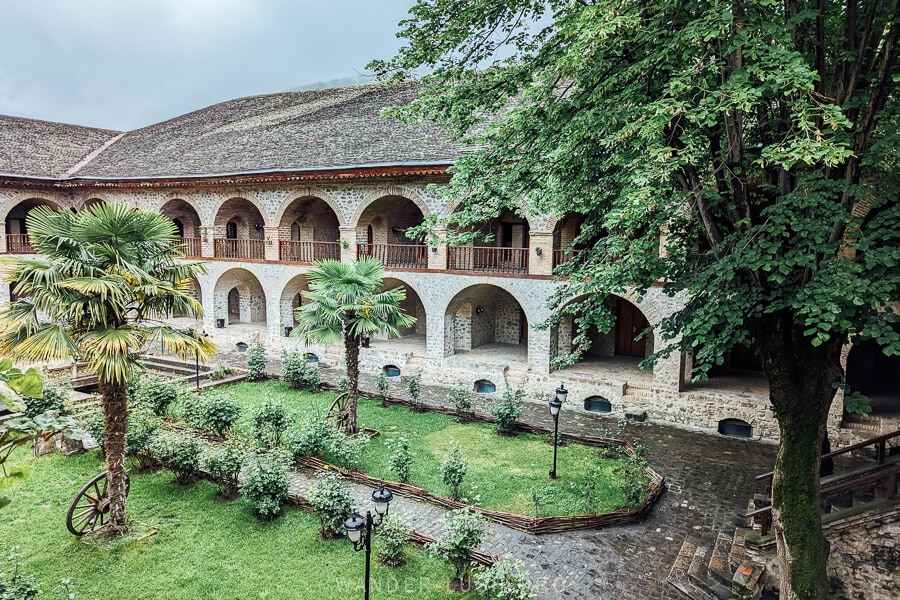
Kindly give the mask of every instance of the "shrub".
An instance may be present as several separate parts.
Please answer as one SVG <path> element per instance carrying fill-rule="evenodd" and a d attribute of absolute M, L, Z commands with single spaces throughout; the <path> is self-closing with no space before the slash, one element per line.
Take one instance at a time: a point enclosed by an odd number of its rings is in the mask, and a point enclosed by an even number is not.
<path fill-rule="evenodd" d="M 406 562 L 404 547 L 409 542 L 411 534 L 410 529 L 401 517 L 395 514 L 388 514 L 376 531 L 379 550 L 378 559 L 382 564 L 392 568 L 403 566 Z"/>
<path fill-rule="evenodd" d="M 413 408 L 416 410 L 421 411 L 423 407 L 420 401 L 421 391 L 421 373 L 416 373 L 405 378 L 405 386 L 413 402 Z"/>
<path fill-rule="evenodd" d="M 463 457 L 459 448 L 455 442 L 451 442 L 445 461 L 439 465 L 439 469 L 443 483 L 449 487 L 452 500 L 459 500 L 460 496 L 460 490 L 462 483 L 467 471 L 467 463 Z"/>
<path fill-rule="evenodd" d="M 176 474 L 175 483 L 186 484 L 194 480 L 199 471 L 200 465 L 201 447 L 200 443 L 195 437 L 169 431 L 161 431 L 155 436 L 150 445 L 150 450 L 163 466 Z"/>
<path fill-rule="evenodd" d="M 514 421 L 521 416 L 522 412 L 523 399 L 525 394 L 523 388 L 517 388 L 514 392 L 507 383 L 503 396 L 501 400 L 490 405 L 489 410 L 498 428 L 498 433 L 505 434 L 510 434 L 514 432 Z"/>
<path fill-rule="evenodd" d="M 182 414 L 185 421 L 193 427 L 207 429 L 219 437 L 225 437 L 227 433 L 239 419 L 241 414 L 241 409 L 237 402 L 230 397 L 218 394 L 210 394 L 198 395 L 190 394 L 186 400 Z"/>
<path fill-rule="evenodd" d="M 223 445 L 210 447 L 203 457 L 203 465 L 212 480 L 220 486 L 215 497 L 225 500 L 236 497 L 239 484 L 239 476 L 246 454 L 245 449 L 235 443 L 228 443 Z"/>
<path fill-rule="evenodd" d="M 224 365 L 220 364 L 210 371 L 207 377 L 211 380 L 219 380 L 225 378 L 226 376 L 235 372 L 234 368 Z"/>
<path fill-rule="evenodd" d="M 254 438 L 260 445 L 270 448 L 279 446 L 284 433 L 290 425 L 292 420 L 281 402 L 267 401 L 264 405 L 258 409 L 254 416 L 252 428 Z"/>
<path fill-rule="evenodd" d="M 529 574 L 521 561 L 513 561 L 511 555 L 507 555 L 490 567 L 477 568 L 473 574 L 475 590 L 488 600 L 532 600 L 536 595 L 536 589 L 529 581 Z"/>
<path fill-rule="evenodd" d="M 98 410 L 91 412 L 79 420 L 79 424 L 82 429 L 90 435 L 99 446 L 101 453 L 105 454 L 104 418 L 102 411 Z"/>
<path fill-rule="evenodd" d="M 321 471 L 316 474 L 316 481 L 310 487 L 307 493 L 307 497 L 320 521 L 320 538 L 329 539 L 339 536 L 343 529 L 344 522 L 349 516 L 352 511 L 354 500 L 345 486 L 341 477 L 333 471 Z"/>
<path fill-rule="evenodd" d="M 296 351 L 285 351 L 282 355 L 282 363 L 281 374 L 282 380 L 289 384 L 292 389 L 296 389 L 309 388 L 314 390 L 319 388 L 321 384 L 319 369 L 307 363 L 306 357 L 303 353 Z"/>
<path fill-rule="evenodd" d="M 376 389 L 381 399 L 382 406 L 387 407 L 388 403 L 388 392 L 390 388 L 390 381 L 382 369 L 376 380 Z"/>
<path fill-rule="evenodd" d="M 602 466 L 595 464 L 588 460 L 583 460 L 582 465 L 584 469 L 584 476 L 579 480 L 570 484 L 571 489 L 576 493 L 578 508 L 581 512 L 591 514 L 597 512 L 598 505 L 602 489 L 601 484 L 604 479 L 603 470 Z"/>
<path fill-rule="evenodd" d="M 266 361 L 265 346 L 258 341 L 251 344 L 247 353 L 247 358 L 248 380 L 253 381 L 260 381 L 266 379 Z"/>
<path fill-rule="evenodd" d="M 349 384 L 349 378 L 345 375 L 341 375 L 336 382 L 336 386 L 339 391 L 344 392 L 348 390 Z"/>
<path fill-rule="evenodd" d="M 389 469 L 396 474 L 400 482 L 408 482 L 413 458 L 414 454 L 410 452 L 409 438 L 405 437 L 401 437 L 396 439 L 389 439 L 385 441 L 385 445 L 393 451 L 388 460 Z"/>
<path fill-rule="evenodd" d="M 441 532 L 435 541 L 426 545 L 426 550 L 431 554 L 447 561 L 456 569 L 452 585 L 459 590 L 470 590 L 469 574 L 471 569 L 471 552 L 480 545 L 485 531 L 485 521 L 481 514 L 472 511 L 467 507 L 449 511 L 441 517 Z"/>
<path fill-rule="evenodd" d="M 621 484 L 629 506 L 634 506 L 643 501 L 650 486 L 650 480 L 646 472 L 646 468 L 648 464 L 646 460 L 642 455 L 644 448 L 642 445 L 634 444 L 634 453 L 628 457 L 626 465 L 620 472 L 622 476 Z"/>
<path fill-rule="evenodd" d="M 316 456 L 321 457 L 328 448 L 333 430 L 333 426 L 318 413 L 309 415 L 303 420 L 299 426 L 287 434 L 285 442 L 294 459 L 305 456 Z"/>
<path fill-rule="evenodd" d="M 25 396 L 22 398 L 26 405 L 25 416 L 30 419 L 49 411 L 55 411 L 61 416 L 69 414 L 65 404 L 72 389 L 68 382 L 62 381 L 56 382 L 48 380 L 43 383 L 43 393 L 41 398 L 37 398 Z"/>
<path fill-rule="evenodd" d="M 457 419 L 458 421 L 462 419 L 464 414 L 470 410 L 473 404 L 473 398 L 472 391 L 467 388 L 460 385 L 451 389 L 449 393 L 450 400 L 458 414 Z"/>
<path fill-rule="evenodd" d="M 144 373 L 129 383 L 128 388 L 129 401 L 132 406 L 138 406 L 146 408 L 158 416 L 164 416 L 170 404 L 176 400 L 184 392 L 181 386 L 157 375 Z"/>
<path fill-rule="evenodd" d="M 6 557 L 8 568 L 0 571 L 0 599 L 7 600 L 32 600 L 41 595 L 41 590 L 37 587 L 34 577 L 27 573 L 22 562 L 24 555 L 19 550 L 19 546 L 13 546 Z"/>
<path fill-rule="evenodd" d="M 348 435 L 341 429 L 335 428 L 332 429 L 328 444 L 328 448 L 335 464 L 341 467 L 351 470 L 358 470 L 360 463 L 362 453 L 366 445 L 371 441 L 367 434 L 361 432 L 353 435 Z"/>
<path fill-rule="evenodd" d="M 136 458 L 138 470 L 147 470 L 157 467 L 157 462 L 150 447 L 163 421 L 148 409 L 143 407 L 139 407 L 129 411 L 126 436 L 126 455 Z"/>
<path fill-rule="evenodd" d="M 286 457 L 279 453 L 273 452 L 267 453 L 258 451 L 249 455 L 243 467 L 244 482 L 240 487 L 241 494 L 251 505 L 256 516 L 261 520 L 271 520 L 280 515 L 284 504 L 288 497 L 289 487 L 288 467 Z"/>

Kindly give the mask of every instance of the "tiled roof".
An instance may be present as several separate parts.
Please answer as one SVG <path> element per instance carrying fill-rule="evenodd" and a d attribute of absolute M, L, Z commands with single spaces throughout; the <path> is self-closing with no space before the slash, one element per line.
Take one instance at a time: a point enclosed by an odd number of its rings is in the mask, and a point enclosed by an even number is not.
<path fill-rule="evenodd" d="M 459 153 L 459 146 L 445 140 L 434 126 L 426 124 L 408 125 L 379 114 L 384 107 L 409 103 L 417 94 L 417 85 L 411 82 L 393 87 L 376 84 L 245 97 L 217 104 L 161 123 L 127 133 L 11 117 L 0 117 L 0 174 L 66 179 L 173 178 L 403 165 L 443 165 L 452 163 Z"/>
<path fill-rule="evenodd" d="M 119 132 L 94 128 L 0 115 L 0 173 L 5 174 L 47 178 L 60 178 L 105 143 L 114 138 Z"/>

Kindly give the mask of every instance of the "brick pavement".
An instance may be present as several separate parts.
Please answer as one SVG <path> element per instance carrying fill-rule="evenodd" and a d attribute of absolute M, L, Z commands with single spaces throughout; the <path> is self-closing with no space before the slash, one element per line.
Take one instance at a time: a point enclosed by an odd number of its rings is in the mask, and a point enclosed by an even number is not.
<path fill-rule="evenodd" d="M 676 593 L 663 583 L 686 536 L 717 531 L 732 532 L 744 513 L 748 499 L 761 488 L 752 477 L 770 469 L 774 463 L 775 446 L 651 423 L 632 423 L 626 428 L 625 437 L 645 445 L 649 465 L 666 478 L 666 490 L 647 519 L 641 523 L 591 530 L 537 536 L 522 533 L 494 524 L 490 525 L 482 550 L 494 554 L 508 553 L 525 562 L 543 600 L 566 599 L 631 600 L 679 598 Z M 437 534 L 437 519 L 444 511 L 440 508 L 397 497 L 391 509 L 405 514 L 413 529 L 431 535 Z M 596 433 L 601 426 L 615 430 L 617 418 L 569 411 L 564 408 L 560 420 L 561 431 Z M 553 426 L 545 403 L 527 402 L 522 418 L 525 422 Z M 424 386 L 422 400 L 431 404 L 443 404 L 446 389 Z M 371 489 L 354 485 L 353 492 L 362 511 L 371 506 Z M 293 485 L 301 492 L 309 482 L 308 477 L 299 474 Z M 361 389 L 374 390 L 374 377 L 361 377 Z M 333 370 L 323 370 L 324 380 L 335 380 L 340 374 Z M 403 396 L 395 383 L 391 393 Z"/>

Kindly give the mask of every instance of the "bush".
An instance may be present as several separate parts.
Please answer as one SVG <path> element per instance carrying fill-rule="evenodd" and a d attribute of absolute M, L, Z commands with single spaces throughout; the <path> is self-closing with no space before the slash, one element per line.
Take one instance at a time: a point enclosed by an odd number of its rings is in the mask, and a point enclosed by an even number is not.
<path fill-rule="evenodd" d="M 305 456 L 313 456 L 322 457 L 328 448 L 333 431 L 332 425 L 319 414 L 313 414 L 307 416 L 298 427 L 288 433 L 285 442 L 294 459 Z"/>
<path fill-rule="evenodd" d="M 513 561 L 511 555 L 507 555 L 490 567 L 483 567 L 476 570 L 473 574 L 473 579 L 476 591 L 489 600 L 532 600 L 536 595 L 536 589 L 529 581 L 529 574 L 521 561 Z"/>
<path fill-rule="evenodd" d="M 338 466 L 351 470 L 358 470 L 360 463 L 362 453 L 366 445 L 371 441 L 367 434 L 361 432 L 353 435 L 348 435 L 342 430 L 335 428 L 331 432 L 328 443 L 328 448 L 334 463 Z"/>
<path fill-rule="evenodd" d="M 327 539 L 338 537 L 343 530 L 343 524 L 352 512 L 354 500 L 345 486 L 341 477 L 333 471 L 321 471 L 316 474 L 316 482 L 311 485 L 307 493 L 307 498 L 320 521 L 320 537 Z"/>
<path fill-rule="evenodd" d="M 481 514 L 472 511 L 466 507 L 449 511 L 441 517 L 441 532 L 435 541 L 426 545 L 426 550 L 432 555 L 448 561 L 455 568 L 455 574 L 452 583 L 457 590 L 470 590 L 469 574 L 471 569 L 471 552 L 480 545 L 485 531 L 485 521 Z"/>
<path fill-rule="evenodd" d="M 413 406 L 414 410 L 421 411 L 423 407 L 420 401 L 421 391 L 421 373 L 416 373 L 405 378 L 405 385 L 408 393 L 413 401 Z"/>
<path fill-rule="evenodd" d="M 232 499 L 237 495 L 239 483 L 239 476 L 246 454 L 245 449 L 235 443 L 229 443 L 209 448 L 203 458 L 203 465 L 212 480 L 216 482 L 219 486 L 216 497 L 223 500 Z"/>
<path fill-rule="evenodd" d="M 280 515 L 284 504 L 288 497 L 289 487 L 288 465 L 286 457 L 276 452 L 268 453 L 257 451 L 249 456 L 243 467 L 244 482 L 240 487 L 241 494 L 250 503 L 257 518 L 264 521 L 273 519 Z"/>
<path fill-rule="evenodd" d="M 640 504 L 645 498 L 650 486 L 651 482 L 646 472 L 648 464 L 646 460 L 642 455 L 644 447 L 636 443 L 634 449 L 634 453 L 629 456 L 626 465 L 619 474 L 622 475 L 621 485 L 630 507 Z"/>
<path fill-rule="evenodd" d="M 348 390 L 349 384 L 349 378 L 345 375 L 341 375 L 336 382 L 336 386 L 339 391 L 344 392 Z"/>
<path fill-rule="evenodd" d="M 381 398 L 382 407 L 387 407 L 388 394 L 390 387 L 390 381 L 382 369 L 376 380 L 376 388 L 378 393 Z"/>
<path fill-rule="evenodd" d="M 576 492 L 578 505 L 578 509 L 584 513 L 591 514 L 597 512 L 598 505 L 602 489 L 600 485 L 604 480 L 603 470 L 601 466 L 593 463 L 585 459 L 582 464 L 584 471 L 583 477 L 579 480 L 570 484 L 571 489 Z"/>
<path fill-rule="evenodd" d="M 247 353 L 247 358 L 248 380 L 253 381 L 260 381 L 266 379 L 266 361 L 265 346 L 258 341 L 251 344 Z"/>
<path fill-rule="evenodd" d="M 273 448 L 280 445 L 282 436 L 290 425 L 292 421 L 285 408 L 280 402 L 268 401 L 258 409 L 254 416 L 252 430 L 254 439 L 261 445 L 267 448 Z"/>
<path fill-rule="evenodd" d="M 211 380 L 217 380 L 224 379 L 228 375 L 235 373 L 235 369 L 229 366 L 220 364 L 210 371 L 207 376 Z"/>
<path fill-rule="evenodd" d="M 144 407 L 158 416 L 164 416 L 170 404 L 184 394 L 183 387 L 160 376 L 145 373 L 131 381 L 128 386 L 128 393 L 131 406 Z"/>
<path fill-rule="evenodd" d="M 150 450 L 163 466 L 176 474 L 175 483 L 180 484 L 192 483 L 199 471 L 200 466 L 201 448 L 200 442 L 192 436 L 168 431 L 162 431 L 155 436 L 150 445 Z"/>
<path fill-rule="evenodd" d="M 397 475 L 399 481 L 404 483 L 409 481 L 411 467 L 414 454 L 410 452 L 409 438 L 405 437 L 401 437 L 396 439 L 389 439 L 385 441 L 385 445 L 393 451 L 388 460 L 389 469 Z"/>
<path fill-rule="evenodd" d="M 292 389 L 299 389 L 308 388 L 316 391 L 321 386 L 320 374 L 318 368 L 309 364 L 304 354 L 296 351 L 285 351 L 282 355 L 282 361 L 281 376 L 282 380 L 289 384 Z"/>
<path fill-rule="evenodd" d="M 182 416 L 186 423 L 194 427 L 207 429 L 219 437 L 225 437 L 229 431 L 241 416 L 241 409 L 237 402 L 230 397 L 218 394 L 208 394 L 200 395 L 190 394 L 185 401 Z"/>
<path fill-rule="evenodd" d="M 402 566 L 407 562 L 404 550 L 405 545 L 409 542 L 411 534 L 410 529 L 403 519 L 395 514 L 388 514 L 376 531 L 377 535 L 375 539 L 378 543 L 379 552 L 378 557 L 379 562 L 389 567 L 394 568 Z"/>
<path fill-rule="evenodd" d="M 470 410 L 473 404 L 473 396 L 472 391 L 467 388 L 460 385 L 451 389 L 449 393 L 450 400 L 458 414 L 457 419 L 458 421 L 462 418 L 464 413 Z"/>
<path fill-rule="evenodd" d="M 105 454 L 104 416 L 102 411 L 98 409 L 81 418 L 79 422 L 80 427 L 91 436 L 99 446 L 101 453 Z"/>
<path fill-rule="evenodd" d="M 72 389 L 68 382 L 56 382 L 48 380 L 43 383 L 43 393 L 41 398 L 35 398 L 27 396 L 21 397 L 27 406 L 24 412 L 25 417 L 32 419 L 37 416 L 46 412 L 55 411 L 61 416 L 69 414 L 65 404 Z"/>
<path fill-rule="evenodd" d="M 514 432 L 514 421 L 520 417 L 522 413 L 523 398 L 525 394 L 523 389 L 517 388 L 514 392 L 507 383 L 503 396 L 501 400 L 490 405 L 489 410 L 498 428 L 498 433 L 507 435 Z"/>
<path fill-rule="evenodd" d="M 126 454 L 136 459 L 138 470 L 147 470 L 157 467 L 157 462 L 150 447 L 162 424 L 162 419 L 143 406 L 129 411 L 126 436 Z"/>
<path fill-rule="evenodd" d="M 27 573 L 22 563 L 23 554 L 19 551 L 19 546 L 13 546 L 6 557 L 8 568 L 0 571 L 0 600 L 32 600 L 41 595 L 41 591 L 37 586 L 34 577 Z"/>
<path fill-rule="evenodd" d="M 451 442 L 446 459 L 439 465 L 439 469 L 443 483 L 450 489 L 451 499 L 455 500 L 459 500 L 460 496 L 460 490 L 462 483 L 467 471 L 467 463 L 463 457 L 459 448 L 455 442 Z"/>

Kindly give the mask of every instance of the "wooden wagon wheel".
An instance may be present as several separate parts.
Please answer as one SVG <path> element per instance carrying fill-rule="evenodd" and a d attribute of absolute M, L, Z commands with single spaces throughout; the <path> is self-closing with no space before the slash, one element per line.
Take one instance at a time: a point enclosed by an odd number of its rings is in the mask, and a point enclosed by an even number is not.
<path fill-rule="evenodd" d="M 349 394 L 348 392 L 343 392 L 337 396 L 330 406 L 326 414 L 325 419 L 335 419 L 335 425 L 341 429 L 345 429 L 349 419 L 349 416 L 346 410 L 346 405 Z"/>
<path fill-rule="evenodd" d="M 81 489 L 72 502 L 67 512 L 66 519 L 67 529 L 74 535 L 79 537 L 95 530 L 102 526 L 106 521 L 106 517 L 109 511 L 109 500 L 107 490 L 107 472 L 103 472 L 92 479 Z M 126 475 L 125 494 L 127 498 L 130 489 L 130 481 Z"/>

